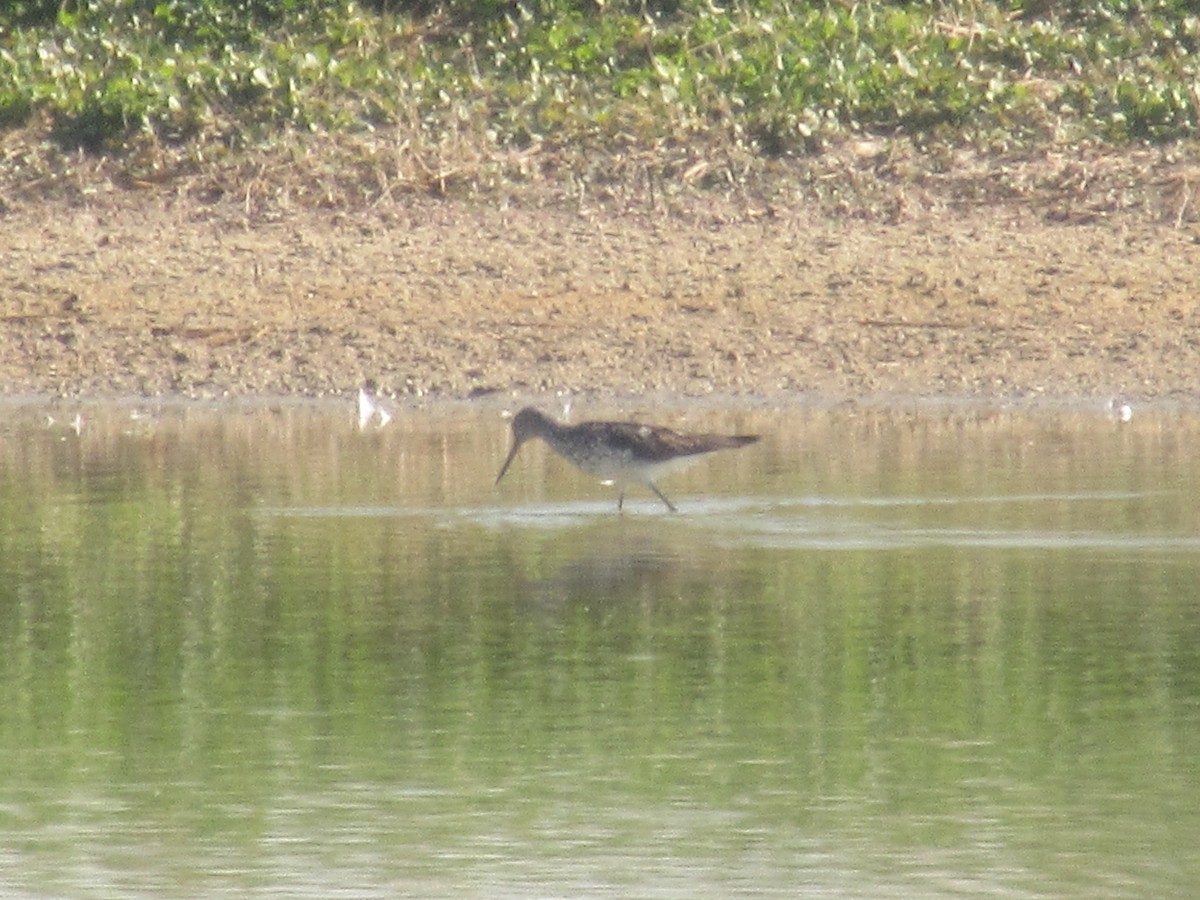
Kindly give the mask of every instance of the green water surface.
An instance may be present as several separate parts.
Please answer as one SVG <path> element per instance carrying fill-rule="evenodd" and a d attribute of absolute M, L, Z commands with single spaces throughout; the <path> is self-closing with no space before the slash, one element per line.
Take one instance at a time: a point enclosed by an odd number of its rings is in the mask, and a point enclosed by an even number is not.
<path fill-rule="evenodd" d="M 662 485 L 682 511 L 671 516 L 651 494 L 632 492 L 620 517 L 613 493 L 532 446 L 498 488 L 492 484 L 509 440 L 497 409 L 455 408 L 401 414 L 385 428 L 360 431 L 348 408 L 298 405 L 217 409 L 85 407 L 77 434 L 64 410 L 17 405 L 0 410 L 0 893 L 9 896 L 534 896 L 1185 897 L 1200 887 L 1200 417 L 1153 409 L 1122 424 L 1095 410 L 700 409 L 668 411 L 670 425 L 763 432 L 761 444 L 713 459 Z"/>

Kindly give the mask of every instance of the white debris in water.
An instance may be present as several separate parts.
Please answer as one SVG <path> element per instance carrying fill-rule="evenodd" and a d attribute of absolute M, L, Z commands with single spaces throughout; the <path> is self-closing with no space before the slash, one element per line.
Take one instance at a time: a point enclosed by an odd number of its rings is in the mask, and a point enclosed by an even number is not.
<path fill-rule="evenodd" d="M 1108 405 L 1108 411 L 1122 423 L 1126 423 L 1130 422 L 1133 416 L 1133 410 L 1131 405 L 1115 396 L 1110 398 Z"/>
<path fill-rule="evenodd" d="M 374 382 L 369 380 L 359 388 L 357 401 L 359 430 L 364 430 L 373 420 L 377 420 L 377 428 L 383 428 L 391 421 L 392 415 L 378 396 Z"/>
<path fill-rule="evenodd" d="M 81 434 L 84 422 L 82 414 L 77 412 L 72 420 L 63 427 L 74 432 L 77 436 Z M 58 421 L 51 415 L 47 414 L 46 419 L 46 424 L 47 428 L 52 428 L 59 425 Z"/>

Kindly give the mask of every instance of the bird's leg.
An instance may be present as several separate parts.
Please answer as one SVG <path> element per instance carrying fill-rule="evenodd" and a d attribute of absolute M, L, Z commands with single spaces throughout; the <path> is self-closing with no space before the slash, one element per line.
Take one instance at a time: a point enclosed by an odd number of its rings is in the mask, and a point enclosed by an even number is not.
<path fill-rule="evenodd" d="M 661 499 L 671 512 L 677 512 L 677 508 L 672 503 L 653 482 L 647 482 L 648 486 L 652 489 L 657 496 Z"/>
<path fill-rule="evenodd" d="M 618 506 L 618 512 L 622 511 L 624 495 L 625 495 L 625 490 L 622 488 L 619 493 Z"/>

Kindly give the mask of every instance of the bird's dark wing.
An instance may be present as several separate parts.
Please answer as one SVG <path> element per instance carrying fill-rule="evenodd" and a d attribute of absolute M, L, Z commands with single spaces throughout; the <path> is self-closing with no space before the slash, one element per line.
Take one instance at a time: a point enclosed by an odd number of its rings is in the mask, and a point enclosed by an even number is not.
<path fill-rule="evenodd" d="M 705 453 L 721 449 L 740 447 L 758 440 L 758 435 L 691 434 L 678 432 L 668 428 L 627 422 L 596 422 L 585 424 L 595 430 L 597 439 L 602 439 L 615 450 L 628 452 L 634 459 L 650 462 L 661 462 L 675 458 Z"/>

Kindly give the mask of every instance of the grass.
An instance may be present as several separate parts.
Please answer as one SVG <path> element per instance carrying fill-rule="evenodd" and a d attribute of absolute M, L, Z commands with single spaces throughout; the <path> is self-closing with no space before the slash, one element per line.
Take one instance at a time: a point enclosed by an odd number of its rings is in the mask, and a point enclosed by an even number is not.
<path fill-rule="evenodd" d="M 101 179 L 134 186 L 200 179 L 218 189 L 243 190 L 257 178 L 294 179 L 290 189 L 309 200 L 334 204 L 370 202 L 399 191 L 476 191 L 542 180 L 594 184 L 635 174 L 647 182 L 717 188 L 752 180 L 790 162 L 818 160 L 845 147 L 865 147 L 868 160 L 907 158 L 932 173 L 962 150 L 991 156 L 1095 147 L 1114 152 L 1190 141 L 1200 125 L 1200 12 L 1192 0 L 1096 0 L 837 2 L 666 0 L 537 0 L 363 5 L 349 0 L 83 0 L 64 4 L 25 0 L 0 11 L 0 132 L 4 157 L 0 191 L 81 190 Z"/>

